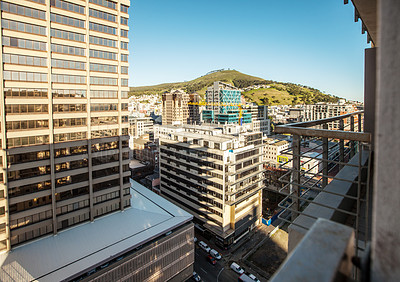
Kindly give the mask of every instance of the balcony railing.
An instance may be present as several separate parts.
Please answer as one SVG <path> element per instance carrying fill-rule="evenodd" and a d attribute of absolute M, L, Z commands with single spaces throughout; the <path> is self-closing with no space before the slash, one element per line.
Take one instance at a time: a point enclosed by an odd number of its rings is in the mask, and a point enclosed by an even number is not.
<path fill-rule="evenodd" d="M 355 235 L 354 252 L 356 256 L 366 248 L 367 243 L 370 239 L 370 214 L 371 196 L 370 192 L 371 148 L 371 135 L 363 131 L 363 112 L 361 111 L 326 119 L 276 126 L 275 133 L 292 134 L 292 145 L 283 152 L 285 162 L 280 166 L 288 171 L 279 179 L 285 185 L 278 191 L 286 196 L 279 206 L 284 209 L 279 218 L 290 223 L 289 229 L 289 251 L 293 250 L 319 217 L 352 227 Z M 339 123 L 339 130 L 328 130 L 328 123 Z"/>

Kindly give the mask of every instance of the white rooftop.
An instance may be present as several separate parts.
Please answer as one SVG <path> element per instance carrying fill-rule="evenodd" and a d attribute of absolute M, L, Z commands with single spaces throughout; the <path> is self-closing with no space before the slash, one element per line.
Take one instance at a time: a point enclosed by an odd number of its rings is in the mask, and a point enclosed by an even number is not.
<path fill-rule="evenodd" d="M 131 180 L 131 207 L 121 212 L 117 212 L 97 219 L 93 222 L 88 222 L 58 233 L 56 236 L 51 235 L 15 248 L 11 252 L 0 254 L 0 281 L 29 281 L 33 280 L 44 281 L 60 281 L 66 279 L 79 272 L 85 272 L 102 263 L 125 252 L 141 245 L 192 219 L 192 215 L 152 192 L 138 183 Z"/>

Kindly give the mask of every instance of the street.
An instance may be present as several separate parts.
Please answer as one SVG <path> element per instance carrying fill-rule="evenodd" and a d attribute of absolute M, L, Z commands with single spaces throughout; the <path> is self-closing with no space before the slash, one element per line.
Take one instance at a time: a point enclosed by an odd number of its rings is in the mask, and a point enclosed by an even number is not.
<path fill-rule="evenodd" d="M 227 281 L 237 281 L 240 274 L 236 274 L 233 270 L 230 269 L 229 263 L 224 257 L 220 260 L 214 265 L 207 261 L 207 253 L 203 250 L 196 244 L 194 268 L 204 282 Z"/>

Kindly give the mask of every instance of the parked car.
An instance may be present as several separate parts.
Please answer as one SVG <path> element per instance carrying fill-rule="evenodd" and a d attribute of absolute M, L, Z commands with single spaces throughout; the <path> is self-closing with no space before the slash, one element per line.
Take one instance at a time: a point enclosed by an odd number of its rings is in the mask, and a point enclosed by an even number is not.
<path fill-rule="evenodd" d="M 193 272 L 193 274 L 192 278 L 196 281 L 198 282 L 201 281 L 201 277 L 195 272 Z"/>
<path fill-rule="evenodd" d="M 201 241 L 200 240 L 199 245 L 202 249 L 208 253 L 209 253 L 211 249 L 205 242 Z"/>
<path fill-rule="evenodd" d="M 216 260 L 213 256 L 209 255 L 208 254 L 207 259 L 212 265 L 215 265 L 216 264 Z"/>
<path fill-rule="evenodd" d="M 260 280 L 258 278 L 257 279 L 255 275 L 251 274 L 247 275 L 254 281 L 256 282 L 260 282 Z"/>
<path fill-rule="evenodd" d="M 212 255 L 215 259 L 220 260 L 222 258 L 221 254 L 216 251 L 215 249 L 211 249 L 210 251 L 210 255 Z"/>
<path fill-rule="evenodd" d="M 231 267 L 232 270 L 239 274 L 243 274 L 244 273 L 244 269 L 241 268 L 237 263 L 233 262 L 230 267 Z"/>

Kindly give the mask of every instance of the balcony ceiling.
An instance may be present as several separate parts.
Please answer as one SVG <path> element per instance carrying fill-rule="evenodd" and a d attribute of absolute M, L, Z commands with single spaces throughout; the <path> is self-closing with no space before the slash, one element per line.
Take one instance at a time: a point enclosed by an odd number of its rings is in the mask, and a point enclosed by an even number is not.
<path fill-rule="evenodd" d="M 377 32 L 378 32 L 377 21 L 377 0 L 352 0 L 353 3 L 356 9 L 356 13 L 355 20 L 358 21 L 357 12 L 358 10 L 358 14 L 362 21 L 375 47 L 378 43 Z"/>

